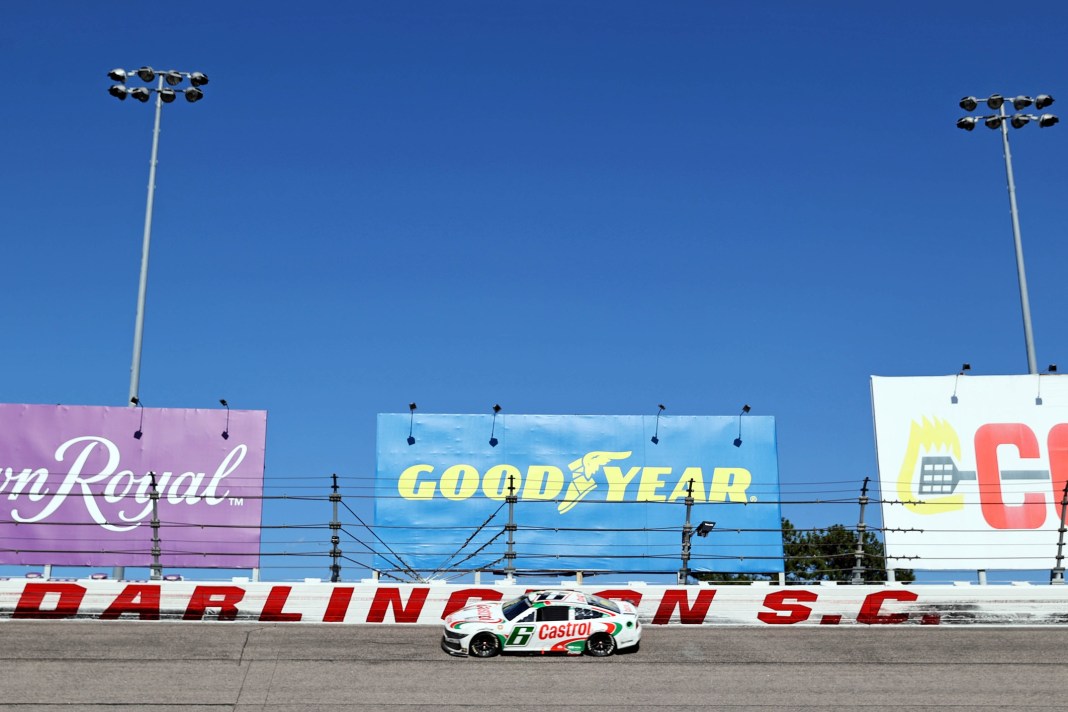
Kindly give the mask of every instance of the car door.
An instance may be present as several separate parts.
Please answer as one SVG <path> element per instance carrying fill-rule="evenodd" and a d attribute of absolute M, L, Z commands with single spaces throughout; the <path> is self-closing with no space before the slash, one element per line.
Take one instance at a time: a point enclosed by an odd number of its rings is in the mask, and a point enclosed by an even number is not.
<path fill-rule="evenodd" d="M 548 603 L 536 609 L 534 639 L 531 644 L 539 650 L 554 650 L 561 651 L 566 650 L 565 645 L 574 639 L 574 628 L 572 606 L 561 603 Z"/>

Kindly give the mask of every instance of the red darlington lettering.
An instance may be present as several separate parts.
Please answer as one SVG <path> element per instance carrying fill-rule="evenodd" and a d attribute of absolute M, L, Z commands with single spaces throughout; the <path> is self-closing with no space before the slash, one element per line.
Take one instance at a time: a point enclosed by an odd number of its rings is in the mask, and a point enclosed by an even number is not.
<path fill-rule="evenodd" d="M 219 608 L 218 621 L 234 621 L 238 614 L 237 604 L 243 599 L 245 592 L 242 588 L 234 586 L 197 586 L 192 594 L 187 608 L 183 616 L 184 621 L 203 620 L 207 608 Z"/>
<path fill-rule="evenodd" d="M 301 613 L 290 613 L 282 612 L 292 588 L 291 586 L 273 586 L 266 600 L 259 619 L 261 621 L 280 622 L 294 622 L 299 621 L 303 618 Z"/>
<path fill-rule="evenodd" d="M 997 450 L 999 445 L 1012 445 L 1016 447 L 1021 458 L 1039 458 L 1037 439 L 1032 430 L 1024 424 L 1016 423 L 982 425 L 976 432 L 974 440 L 976 457 L 978 487 L 983 494 L 980 499 L 983 516 L 990 526 L 996 529 L 1036 529 L 1042 526 L 1047 516 L 1047 505 L 1043 493 L 1026 492 L 1021 505 L 1006 505 L 1003 496 Z"/>
<path fill-rule="evenodd" d="M 160 620 L 161 593 L 160 586 L 152 584 L 132 584 L 126 586 L 110 605 L 100 616 L 100 620 L 112 620 L 117 619 L 124 614 L 137 614 L 140 620 Z"/>
<path fill-rule="evenodd" d="M 716 592 L 715 590 L 702 590 L 698 591 L 697 599 L 693 606 L 689 606 L 688 592 L 684 590 L 665 590 L 658 609 L 652 621 L 653 625 L 663 625 L 669 622 L 674 611 L 678 606 L 680 622 L 684 624 L 694 624 L 699 625 L 704 623 L 708 610 Z"/>
<path fill-rule="evenodd" d="M 470 601 L 499 601 L 503 598 L 503 594 L 499 591 L 482 589 L 462 589 L 455 592 L 451 595 L 444 608 L 441 618 L 443 619 L 468 605 Z"/>
<path fill-rule="evenodd" d="M 333 589 L 323 618 L 323 622 L 343 622 L 347 612 L 354 593 L 354 588 L 350 587 L 338 587 Z"/>
<path fill-rule="evenodd" d="M 56 619 L 74 617 L 77 613 L 86 592 L 85 588 L 79 585 L 71 583 L 27 583 L 13 613 L 11 618 L 50 619 Z M 42 610 L 44 599 L 48 594 L 58 594 L 58 601 L 54 609 Z"/>
<path fill-rule="evenodd" d="M 868 624 L 899 624 L 908 620 L 908 613 L 899 613 L 880 615 L 880 610 L 884 601 L 891 600 L 910 602 L 918 600 L 918 596 L 915 592 L 903 590 L 889 590 L 869 594 L 865 599 L 857 619 L 857 623 Z"/>
<path fill-rule="evenodd" d="M 759 612 L 756 618 L 767 624 L 795 624 L 806 620 L 810 617 L 812 610 L 807 606 L 786 603 L 790 601 L 811 603 L 816 601 L 819 595 L 814 592 L 805 590 L 788 591 L 784 590 L 769 594 L 765 597 L 763 606 L 779 613 Z"/>
<path fill-rule="evenodd" d="M 394 614 L 394 623 L 417 623 L 421 612 L 429 593 L 429 588 L 412 588 L 407 607 L 402 602 L 400 590 L 395 587 L 381 587 L 376 590 L 366 621 L 370 623 L 382 623 L 385 619 L 387 609 L 392 606 Z"/>

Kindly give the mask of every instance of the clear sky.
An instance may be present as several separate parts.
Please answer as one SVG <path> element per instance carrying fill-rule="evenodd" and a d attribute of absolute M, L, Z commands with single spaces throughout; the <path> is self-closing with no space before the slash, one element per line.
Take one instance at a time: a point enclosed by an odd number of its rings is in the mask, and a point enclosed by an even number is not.
<path fill-rule="evenodd" d="M 3 216 L 0 400 L 13 403 L 125 404 L 128 385 L 152 126 L 152 106 L 109 97 L 107 70 L 147 65 L 209 74 L 203 102 L 164 107 L 140 395 L 146 407 L 242 407 L 269 410 L 266 476 L 270 493 L 325 494 L 334 471 L 351 487 L 374 472 L 375 417 L 380 412 L 482 413 L 499 402 L 507 413 L 653 414 L 732 415 L 750 403 L 755 414 L 776 416 L 784 499 L 854 496 L 865 476 L 877 476 L 868 376 L 949 374 L 968 361 L 977 375 L 1027 371 L 1000 137 L 982 126 L 970 134 L 955 128 L 959 97 L 1048 93 L 1067 101 L 1068 8 L 1055 3 L 659 2 L 456 1 L 322 3 L 9 3 L 0 14 L 0 52 L 8 89 L 0 119 L 0 204 Z M 1068 332 L 1060 315 L 1068 297 L 1067 122 L 1049 130 L 1030 125 L 1011 135 L 1039 367 L 1068 360 Z M 784 505 L 784 514 L 803 527 L 856 521 L 856 507 Z M 268 523 L 328 520 L 328 504 L 269 506 Z M 325 558 L 277 575 L 327 575 Z M 301 551 L 321 546 L 274 533 Z"/>

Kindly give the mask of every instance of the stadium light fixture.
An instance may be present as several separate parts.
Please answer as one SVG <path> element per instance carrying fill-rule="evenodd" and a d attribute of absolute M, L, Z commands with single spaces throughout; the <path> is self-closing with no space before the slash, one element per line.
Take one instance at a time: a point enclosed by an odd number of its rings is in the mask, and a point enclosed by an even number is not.
<path fill-rule="evenodd" d="M 1031 97 L 1021 95 L 1014 98 L 1012 103 L 1015 110 L 1020 111 L 1032 105 L 1033 101 Z"/>
<path fill-rule="evenodd" d="M 129 399 L 132 406 L 140 409 L 140 421 L 137 429 L 133 435 L 135 439 L 141 439 L 143 435 L 143 419 L 144 413 L 143 406 L 138 397 L 133 396 Z"/>
<path fill-rule="evenodd" d="M 495 436 L 495 423 L 497 415 L 502 409 L 499 404 L 495 404 L 492 409 L 493 411 L 493 420 L 491 430 L 491 436 L 489 440 L 489 444 L 491 447 L 495 447 L 499 444 L 499 440 Z"/>
<path fill-rule="evenodd" d="M 230 408 L 228 402 L 225 398 L 221 398 L 223 399 L 219 399 L 219 403 L 226 409 L 226 423 L 223 431 L 220 436 L 224 439 L 229 439 L 229 430 Z"/>
<path fill-rule="evenodd" d="M 180 91 L 189 103 L 195 103 L 203 98 L 203 92 L 197 87 L 207 84 L 207 76 L 200 72 L 183 72 L 176 70 L 157 72 L 147 64 L 139 69 L 113 69 L 106 74 L 115 84 L 108 89 L 109 93 L 121 101 L 130 96 L 145 104 L 156 93 L 155 114 L 143 240 L 142 255 L 135 325 L 129 396 L 131 405 L 138 405 L 139 386 L 150 246 L 155 184 L 162 105 L 173 103 Z M 156 86 L 127 88 L 126 81 L 135 77 L 146 83 L 156 82 Z M 179 85 L 188 77 L 192 86 L 181 90 L 171 88 Z"/>
<path fill-rule="evenodd" d="M 1014 179 L 1008 133 L 1009 124 L 1015 129 L 1022 128 L 1032 121 L 1037 122 L 1040 128 L 1047 128 L 1059 123 L 1058 117 L 1052 114 L 1033 115 L 1020 112 L 1033 104 L 1036 109 L 1042 110 L 1054 103 L 1053 97 L 1047 94 L 1040 94 L 1032 98 L 1026 95 L 1018 95 L 1010 101 L 1017 113 L 1010 117 L 1005 110 L 1005 98 L 999 94 L 993 94 L 984 99 L 968 96 L 961 99 L 958 106 L 966 111 L 972 112 L 982 103 L 999 113 L 983 116 L 971 116 L 957 119 L 956 127 L 971 132 L 979 120 L 992 130 L 1001 129 L 1013 234 L 1028 370 L 1030 374 L 1038 374 L 1021 237 Z M 953 402 L 957 399 L 954 393 Z"/>

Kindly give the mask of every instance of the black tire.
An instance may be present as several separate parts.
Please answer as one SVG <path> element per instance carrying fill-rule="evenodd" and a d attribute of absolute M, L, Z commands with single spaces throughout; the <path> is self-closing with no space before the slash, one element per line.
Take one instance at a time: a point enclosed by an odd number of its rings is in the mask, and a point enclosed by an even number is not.
<path fill-rule="evenodd" d="M 480 633 L 473 638 L 469 646 L 469 655 L 481 658 L 488 658 L 496 656 L 500 653 L 500 643 L 498 638 L 494 635 L 490 633 Z"/>
<path fill-rule="evenodd" d="M 606 633 L 597 633 L 588 639 L 586 645 L 586 653 L 591 656 L 598 657 L 607 657 L 612 655 L 616 649 L 616 643 L 614 638 Z"/>

